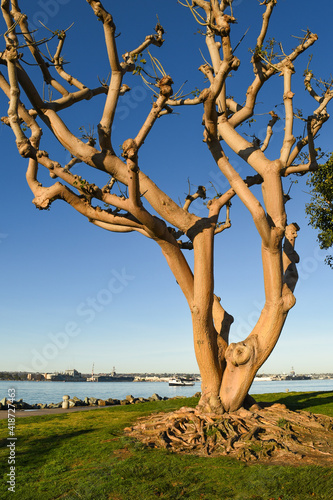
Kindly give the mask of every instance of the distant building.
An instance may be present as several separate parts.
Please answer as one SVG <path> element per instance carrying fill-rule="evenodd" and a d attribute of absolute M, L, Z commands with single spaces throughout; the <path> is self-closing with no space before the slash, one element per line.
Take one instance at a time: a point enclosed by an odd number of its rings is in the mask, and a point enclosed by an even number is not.
<path fill-rule="evenodd" d="M 69 369 L 71 370 L 66 370 L 65 373 L 66 376 L 77 378 L 75 377 L 81 377 L 81 373 L 80 373 L 75 369 Z"/>
<path fill-rule="evenodd" d="M 66 370 L 65 373 L 46 373 L 44 376 L 46 380 L 55 381 L 72 381 L 77 382 L 82 381 L 86 381 L 86 378 L 81 375 L 77 370 L 73 369 L 71 370 Z"/>
<path fill-rule="evenodd" d="M 27 380 L 34 381 L 39 381 L 44 380 L 44 375 L 43 375 L 39 373 L 30 373 L 28 374 L 27 375 Z"/>

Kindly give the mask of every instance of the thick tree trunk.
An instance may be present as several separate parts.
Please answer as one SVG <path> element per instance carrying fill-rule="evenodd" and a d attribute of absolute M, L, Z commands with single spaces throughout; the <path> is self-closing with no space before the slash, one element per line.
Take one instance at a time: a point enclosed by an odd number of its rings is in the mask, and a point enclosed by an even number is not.
<path fill-rule="evenodd" d="M 240 408 L 244 401 L 252 384 L 254 378 L 257 372 L 272 351 L 281 333 L 287 313 L 285 310 L 282 298 L 281 301 L 275 305 L 267 306 L 263 310 L 256 326 L 249 336 L 244 341 L 234 344 L 230 344 L 226 352 L 226 368 L 224 372 L 220 392 L 220 397 L 225 410 L 231 412 Z"/>
<path fill-rule="evenodd" d="M 192 317 L 195 353 L 202 379 L 202 394 L 200 405 L 205 411 L 221 411 L 221 405 L 219 394 L 222 377 L 222 367 L 219 361 L 218 335 L 213 320 L 214 288 L 213 265 L 213 251 L 214 233 L 215 225 L 208 219 L 201 222 L 200 226 L 195 228 L 195 234 L 193 238 L 194 258 L 194 297 L 192 309 Z"/>

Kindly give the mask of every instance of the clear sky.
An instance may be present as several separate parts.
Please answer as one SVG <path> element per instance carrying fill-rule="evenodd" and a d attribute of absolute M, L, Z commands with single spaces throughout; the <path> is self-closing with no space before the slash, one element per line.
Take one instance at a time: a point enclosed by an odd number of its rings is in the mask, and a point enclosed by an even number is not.
<path fill-rule="evenodd" d="M 94 362 L 96 372 L 110 372 L 115 365 L 117 372 L 198 372 L 193 348 L 190 313 L 186 302 L 157 245 L 139 234 L 118 235 L 98 229 L 63 202 L 55 202 L 49 211 L 38 211 L 32 203 L 33 196 L 25 180 L 26 161 L 18 155 L 11 130 L 3 124 L 0 128 L 1 158 L 1 211 L 0 242 L 1 264 L 1 370 L 61 371 L 73 367 L 82 372 L 89 372 Z M 296 245 L 301 258 L 299 269 L 300 279 L 295 291 L 297 304 L 290 312 L 279 342 L 260 372 L 289 372 L 293 366 L 297 373 L 316 372 L 333 372 L 332 291 L 333 272 L 323 262 L 326 253 L 318 250 L 315 231 L 309 227 L 303 210 L 309 198 L 305 178 L 298 178 L 299 183 L 292 186 L 287 207 L 289 222 L 297 222 L 301 228 Z M 117 39 L 120 54 L 137 47 L 149 33 L 153 33 L 157 15 L 166 32 L 164 47 L 150 49 L 174 80 L 174 91 L 187 81 L 184 88 L 188 92 L 204 86 L 202 75 L 197 69 L 203 62 L 199 49 L 207 57 L 204 41 L 190 12 L 173 0 L 123 0 L 119 2 L 103 2 L 112 14 L 120 35 Z M 201 183 L 213 194 L 212 182 L 221 193 L 227 187 L 202 140 L 202 107 L 188 107 L 159 119 L 140 152 L 140 168 L 177 201 L 183 202 L 188 190 L 188 178 L 194 190 Z M 222 304 L 235 318 L 230 340 L 239 341 L 248 335 L 258 316 L 264 300 L 259 241 L 250 216 L 235 198 L 231 211 L 232 227 L 216 239 L 215 262 L 215 293 L 222 297 Z M 36 28 L 39 20 L 53 30 L 66 28 L 75 22 L 68 34 L 64 54 L 71 63 L 66 69 L 90 87 L 98 86 L 98 79 L 107 78 L 109 73 L 102 28 L 85 0 L 39 1 L 35 11 L 30 2 L 21 2 Z M 305 9 L 303 0 L 278 0 L 268 35 L 282 41 L 286 53 L 298 43 L 291 35 L 300 36 L 307 27 L 319 35 L 316 45 L 297 62 L 293 85 L 295 108 L 304 108 L 304 115 L 310 113 L 315 104 L 302 86 L 302 74 L 312 53 L 311 67 L 318 78 L 329 78 L 333 71 L 331 29 L 333 6 L 328 0 L 320 15 L 313 16 L 314 9 Z M 254 46 L 261 20 L 262 8 L 257 0 L 234 0 L 234 13 L 239 23 L 233 26 L 232 38 L 234 47 L 248 28 L 248 33 L 235 54 L 241 59 L 241 68 L 228 82 L 228 93 L 241 103 L 253 77 L 248 48 Z M 136 134 L 151 106 L 151 94 L 139 78 L 129 75 L 124 81 L 133 89 L 121 99 L 114 126 L 114 146 Z M 243 127 L 243 132 L 250 135 L 255 131 L 262 140 L 267 122 L 267 112 L 273 109 L 283 118 L 283 80 L 275 75 L 259 96 L 258 115 L 251 128 Z M 79 134 L 79 127 L 96 127 L 103 108 L 103 97 L 98 97 L 61 112 L 72 132 Z M 65 165 L 71 157 L 45 130 L 41 147 L 49 151 L 50 157 Z M 283 138 L 283 128 L 281 120 L 276 125 L 268 157 L 277 157 Z M 328 122 L 321 133 L 317 143 L 326 152 L 332 151 L 332 122 Z M 251 173 L 249 166 L 229 155 L 243 176 Z M 104 184 L 101 173 L 83 173 L 85 178 Z M 8 99 L 1 96 L 1 115 L 6 114 Z M 197 214 L 205 215 L 205 207 L 199 202 L 196 208 Z M 302 135 L 303 123 L 299 121 L 295 135 Z M 47 175 L 40 177 L 47 186 Z M 40 38 L 48 34 L 41 28 Z M 289 178 L 285 183 L 286 191 L 290 185 Z M 38 70 L 32 68 L 34 79 Z"/>

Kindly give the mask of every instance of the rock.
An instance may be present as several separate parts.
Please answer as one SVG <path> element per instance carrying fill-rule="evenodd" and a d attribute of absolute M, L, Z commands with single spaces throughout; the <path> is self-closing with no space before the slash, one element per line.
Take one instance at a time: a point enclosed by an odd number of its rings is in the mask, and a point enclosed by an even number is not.
<path fill-rule="evenodd" d="M 106 401 L 101 399 L 98 399 L 97 403 L 99 407 L 100 406 L 106 406 Z"/>
<path fill-rule="evenodd" d="M 32 405 L 31 405 L 27 403 L 22 400 L 22 404 L 21 402 L 20 407 L 23 409 L 32 409 Z"/>
<path fill-rule="evenodd" d="M 0 402 L 1 405 L 6 406 L 7 405 L 7 401 L 5 396 Z"/>
<path fill-rule="evenodd" d="M 121 402 L 117 399 L 109 398 L 106 400 L 108 405 L 119 405 L 120 403 Z"/>
<path fill-rule="evenodd" d="M 89 399 L 90 398 L 86 397 L 84 399 L 84 404 L 89 405 Z"/>
<path fill-rule="evenodd" d="M 120 405 L 127 405 L 131 403 L 129 401 L 125 399 L 126 400 L 120 400 Z"/>
<path fill-rule="evenodd" d="M 75 403 L 76 406 L 81 406 L 83 405 L 83 401 L 79 398 L 75 396 L 72 398 Z"/>
<path fill-rule="evenodd" d="M 146 402 L 148 402 L 148 399 L 141 397 L 139 397 L 138 400 L 143 403 Z"/>
<path fill-rule="evenodd" d="M 62 407 L 62 403 L 53 403 L 49 405 L 49 408 L 55 408 L 53 409 L 60 408 Z"/>
<path fill-rule="evenodd" d="M 132 395 L 127 395 L 125 399 L 131 403 L 133 403 L 135 399 Z"/>
<path fill-rule="evenodd" d="M 193 396 L 193 397 L 198 398 L 202 397 L 201 396 L 201 392 L 196 392 Z"/>
<path fill-rule="evenodd" d="M 148 398 L 150 402 L 151 401 L 159 401 L 163 399 L 157 394 L 155 393 L 150 397 Z"/>
<path fill-rule="evenodd" d="M 73 407 L 77 406 L 75 401 L 73 399 L 69 399 L 68 401 L 70 409 L 72 407 Z"/>
<path fill-rule="evenodd" d="M 98 398 L 91 397 L 87 399 L 89 399 L 89 405 L 96 405 L 98 400 L 96 399 Z"/>

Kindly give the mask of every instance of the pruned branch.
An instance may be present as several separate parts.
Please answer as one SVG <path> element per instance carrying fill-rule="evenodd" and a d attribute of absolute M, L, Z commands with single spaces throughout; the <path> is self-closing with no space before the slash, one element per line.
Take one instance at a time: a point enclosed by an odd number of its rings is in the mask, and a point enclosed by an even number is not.
<path fill-rule="evenodd" d="M 282 71 L 284 79 L 284 92 L 283 96 L 285 109 L 285 130 L 283 143 L 282 148 L 280 152 L 280 160 L 284 168 L 287 163 L 290 153 L 291 149 L 295 142 L 295 138 L 293 134 L 293 120 L 294 116 L 293 109 L 293 104 L 292 102 L 294 94 L 291 90 L 291 77 L 294 72 L 294 68 L 292 63 L 283 66 L 283 70 Z"/>
<path fill-rule="evenodd" d="M 224 231 L 226 229 L 231 227 L 230 212 L 230 208 L 231 204 L 229 200 L 226 204 L 226 218 L 224 223 L 218 223 L 214 232 L 215 235 L 220 233 Z"/>
<path fill-rule="evenodd" d="M 123 60 L 125 61 L 125 66 L 123 63 L 121 68 L 126 69 L 134 63 L 133 59 L 136 55 L 140 54 L 147 48 L 151 45 L 156 45 L 154 46 L 161 47 L 164 42 L 163 36 L 164 32 L 163 28 L 158 22 L 155 28 L 156 35 L 150 35 L 146 36 L 145 41 L 137 47 L 137 48 L 122 55 Z"/>
<path fill-rule="evenodd" d="M 218 166 L 228 180 L 232 189 L 234 190 L 237 195 L 248 209 L 252 216 L 258 231 L 265 245 L 268 246 L 271 238 L 269 225 L 266 218 L 265 211 L 257 199 L 250 190 L 246 183 L 232 166 L 225 155 L 219 142 L 216 138 L 211 137 L 207 140 L 207 144 Z"/>
<path fill-rule="evenodd" d="M 269 144 L 271 138 L 273 134 L 273 127 L 275 124 L 279 119 L 278 115 L 273 111 L 270 111 L 269 114 L 271 115 L 271 119 L 269 121 L 267 126 L 266 135 L 262 145 L 261 146 L 261 151 L 264 152 L 267 148 Z"/>
<path fill-rule="evenodd" d="M 102 21 L 104 30 L 105 40 L 111 71 L 111 79 L 104 108 L 102 117 L 98 126 L 99 142 L 102 150 L 111 152 L 113 155 L 113 150 L 111 142 L 111 132 L 113 121 L 122 83 L 123 73 L 119 60 L 117 50 L 115 38 L 115 25 L 112 16 L 107 12 L 99 1 L 93 0 L 88 0 L 89 3 L 98 19 Z"/>
<path fill-rule="evenodd" d="M 66 72 L 63 67 L 63 60 L 61 54 L 65 42 L 66 36 L 66 30 L 62 30 L 61 32 L 57 34 L 59 41 L 57 48 L 52 60 L 55 66 L 55 68 L 58 73 L 65 81 L 69 83 L 69 85 L 73 85 L 80 90 L 86 89 L 85 85 L 71 75 Z"/>
<path fill-rule="evenodd" d="M 283 249 L 283 259 L 284 279 L 284 283 L 292 293 L 296 286 L 298 279 L 298 274 L 297 270 L 296 265 L 299 261 L 299 256 L 295 250 L 295 240 L 297 236 L 297 232 L 301 228 L 295 223 L 293 223 L 288 225 L 286 229 L 284 242 Z"/>
<path fill-rule="evenodd" d="M 129 209 L 133 216 L 143 224 L 145 230 L 154 237 L 162 238 L 167 229 L 164 223 L 156 217 L 153 217 L 142 205 L 140 193 L 140 182 L 138 174 L 139 170 L 138 165 L 138 147 L 135 140 L 129 139 L 123 143 L 123 155 L 126 160 L 128 171 Z"/>
<path fill-rule="evenodd" d="M 139 150 L 142 145 L 145 139 L 156 121 L 169 98 L 172 93 L 172 88 L 171 86 L 173 82 L 170 76 L 164 76 L 157 84 L 160 90 L 160 94 L 157 100 L 153 104 L 152 108 L 148 116 L 136 137 L 135 142 Z"/>
<path fill-rule="evenodd" d="M 183 210 L 188 211 L 188 210 L 190 206 L 193 201 L 199 198 L 204 199 L 206 199 L 206 190 L 205 186 L 198 186 L 197 192 L 192 195 L 190 194 L 187 195 L 186 200 L 183 207 Z"/>
<path fill-rule="evenodd" d="M 262 2 L 263 5 L 266 5 L 266 9 L 263 15 L 263 20 L 260 33 L 257 39 L 256 47 L 261 48 L 263 45 L 267 32 L 271 15 L 276 4 L 277 4 L 277 0 L 270 0 L 268 1 Z"/>
<path fill-rule="evenodd" d="M 55 79 L 53 78 L 43 57 L 37 45 L 30 32 L 26 15 L 21 13 L 20 9 L 19 9 L 17 0 L 13 1 L 11 1 L 12 7 L 12 13 L 14 18 L 18 23 L 26 43 L 32 55 L 39 67 L 42 73 L 44 81 L 51 86 L 56 90 L 63 96 L 67 95 L 68 91 Z"/>
<path fill-rule="evenodd" d="M 230 118 L 230 124 L 235 128 L 252 116 L 256 102 L 257 95 L 265 82 L 272 76 L 278 72 L 283 71 L 284 66 L 296 60 L 298 56 L 306 50 L 318 40 L 318 36 L 308 31 L 297 47 L 288 55 L 275 65 L 268 68 L 261 68 L 260 72 L 256 74 L 253 82 L 247 90 L 245 105 Z"/>

